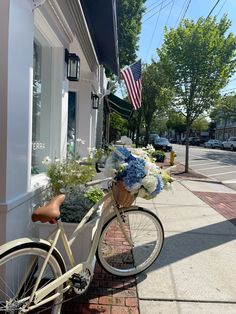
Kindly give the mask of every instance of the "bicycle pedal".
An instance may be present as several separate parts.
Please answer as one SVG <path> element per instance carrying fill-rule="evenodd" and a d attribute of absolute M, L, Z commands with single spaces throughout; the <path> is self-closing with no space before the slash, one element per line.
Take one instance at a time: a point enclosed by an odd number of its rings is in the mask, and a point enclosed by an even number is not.
<path fill-rule="evenodd" d="M 85 292 L 89 286 L 91 281 L 91 277 L 90 272 L 87 268 L 86 270 L 79 274 L 73 274 L 71 278 L 71 280 L 73 284 L 73 289 L 76 294 L 81 294 Z"/>
<path fill-rule="evenodd" d="M 81 288 L 79 287 L 83 288 L 87 285 L 87 281 L 86 278 L 83 277 L 79 275 L 74 274 L 74 276 L 73 274 L 71 280 L 73 284 L 76 288 Z"/>

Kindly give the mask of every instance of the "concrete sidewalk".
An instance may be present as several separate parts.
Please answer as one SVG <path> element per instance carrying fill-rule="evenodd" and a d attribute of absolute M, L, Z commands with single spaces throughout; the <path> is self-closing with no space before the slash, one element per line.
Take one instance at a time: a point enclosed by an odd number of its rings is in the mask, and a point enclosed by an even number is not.
<path fill-rule="evenodd" d="M 138 204 L 151 209 L 158 215 L 163 224 L 165 232 L 165 242 L 160 257 L 148 270 L 137 278 L 137 289 L 140 314 L 175 314 L 204 313 L 209 314 L 236 313 L 236 196 L 236 192 L 221 184 L 196 180 L 183 180 L 174 182 L 172 191 L 164 191 L 153 200 L 149 202 L 138 198 Z"/>
<path fill-rule="evenodd" d="M 160 257 L 150 268 L 136 278 L 118 278 L 105 272 L 97 265 L 93 281 L 87 293 L 63 305 L 62 314 L 97 314 L 101 313 L 106 314 L 196 314 L 236 314 L 236 192 L 220 183 L 207 181 L 207 179 L 183 179 L 173 182 L 173 191 L 163 191 L 153 200 L 136 199 L 139 205 L 150 209 L 155 212 L 162 222 L 165 230 L 165 242 Z"/>

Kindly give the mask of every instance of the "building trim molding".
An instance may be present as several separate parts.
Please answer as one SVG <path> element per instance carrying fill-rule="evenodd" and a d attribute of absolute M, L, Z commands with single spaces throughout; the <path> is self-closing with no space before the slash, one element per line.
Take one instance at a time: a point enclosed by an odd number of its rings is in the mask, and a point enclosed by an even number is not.
<path fill-rule="evenodd" d="M 76 0 L 65 1 L 63 0 L 57 0 L 60 7 L 63 12 L 68 24 L 70 25 L 70 27 L 75 34 L 79 42 L 85 57 L 91 70 L 91 72 L 95 72 L 99 64 L 95 50 L 89 31 L 84 14 L 82 8 L 80 1 Z"/>

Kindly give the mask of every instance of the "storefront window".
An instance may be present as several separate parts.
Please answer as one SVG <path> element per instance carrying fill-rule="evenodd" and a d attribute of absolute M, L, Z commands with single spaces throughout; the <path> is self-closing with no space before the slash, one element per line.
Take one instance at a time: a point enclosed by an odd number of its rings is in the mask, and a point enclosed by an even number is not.
<path fill-rule="evenodd" d="M 74 157 L 75 155 L 75 150 L 76 140 L 75 136 L 76 124 L 76 93 L 74 92 L 69 92 L 68 111 L 68 124 L 67 143 L 67 156 L 70 157 Z"/>
<path fill-rule="evenodd" d="M 42 163 L 43 159 L 47 156 L 50 156 L 50 129 L 51 107 L 51 79 L 52 49 L 47 43 L 43 36 L 36 32 L 36 36 L 34 42 L 33 72 L 33 102 L 32 125 L 32 161 L 31 174 L 37 174 L 45 170 L 45 169 Z"/>

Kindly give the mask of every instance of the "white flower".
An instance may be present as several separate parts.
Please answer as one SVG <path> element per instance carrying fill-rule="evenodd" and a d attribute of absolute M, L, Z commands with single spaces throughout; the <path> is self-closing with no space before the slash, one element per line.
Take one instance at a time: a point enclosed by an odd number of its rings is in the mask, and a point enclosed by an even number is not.
<path fill-rule="evenodd" d="M 132 144 L 132 140 L 126 136 L 122 136 L 120 140 L 123 145 L 131 145 Z"/>
<path fill-rule="evenodd" d="M 42 164 L 46 166 L 50 164 L 51 162 L 51 160 L 49 156 L 47 156 L 43 158 L 42 163 Z"/>
<path fill-rule="evenodd" d="M 164 187 L 165 190 L 169 191 L 173 191 L 173 185 L 169 182 L 168 181 Z"/>
<path fill-rule="evenodd" d="M 85 141 L 80 138 L 78 138 L 75 140 L 79 143 L 77 144 L 85 144 Z"/>
<path fill-rule="evenodd" d="M 154 153 L 155 149 L 152 144 L 148 144 L 146 148 L 148 152 L 152 153 L 153 151 Z"/>
<path fill-rule="evenodd" d="M 140 189 L 142 184 L 140 183 L 142 182 L 138 182 L 134 184 L 134 186 L 133 184 L 131 188 L 127 188 L 127 190 L 128 190 L 134 194 L 138 193 L 139 189 Z"/>
<path fill-rule="evenodd" d="M 94 157 L 92 156 L 96 153 L 97 149 L 94 147 L 88 147 L 87 150 L 88 148 L 89 156 L 92 157 Z"/>
<path fill-rule="evenodd" d="M 138 192 L 138 197 L 142 198 L 146 198 L 144 197 L 147 196 L 147 192 L 144 188 L 140 188 Z"/>
<path fill-rule="evenodd" d="M 138 157 L 140 157 L 144 159 L 147 155 L 145 151 L 141 148 L 130 148 L 131 153 L 137 156 Z"/>
<path fill-rule="evenodd" d="M 155 176 L 150 175 L 145 177 L 141 180 L 141 182 L 142 184 L 146 190 L 150 193 L 154 192 L 156 188 L 157 184 L 157 180 Z"/>
<path fill-rule="evenodd" d="M 104 171 L 103 170 L 104 175 L 110 177 L 110 176 L 114 176 L 115 175 L 117 171 L 116 171 L 114 162 L 113 161 L 112 156 L 109 156 L 106 161 Z"/>
<path fill-rule="evenodd" d="M 151 162 L 146 161 L 144 170 L 145 170 L 146 175 L 155 174 L 153 175 L 158 174 L 160 173 L 160 168 L 158 166 Z"/>

